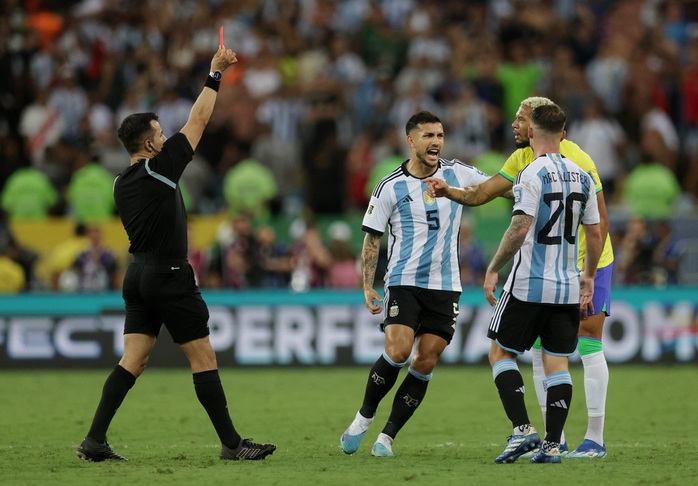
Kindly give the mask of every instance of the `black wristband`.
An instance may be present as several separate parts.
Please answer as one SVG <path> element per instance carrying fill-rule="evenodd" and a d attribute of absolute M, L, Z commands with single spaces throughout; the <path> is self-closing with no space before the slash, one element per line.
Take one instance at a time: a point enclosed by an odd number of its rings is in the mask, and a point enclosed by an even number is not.
<path fill-rule="evenodd" d="M 217 92 L 219 92 L 218 91 L 220 87 L 220 81 L 215 80 L 214 78 L 209 75 L 206 80 L 205 84 L 206 85 L 204 86 L 212 89 Z"/>

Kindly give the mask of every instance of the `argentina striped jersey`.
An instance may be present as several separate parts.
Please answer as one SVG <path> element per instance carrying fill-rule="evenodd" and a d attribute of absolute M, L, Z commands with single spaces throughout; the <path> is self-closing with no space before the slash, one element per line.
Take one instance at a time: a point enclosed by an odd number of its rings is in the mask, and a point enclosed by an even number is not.
<path fill-rule="evenodd" d="M 536 159 L 517 175 L 513 190 L 515 199 L 513 211 L 515 215 L 524 213 L 534 218 L 521 248 L 515 256 L 512 269 L 504 288 L 520 301 L 557 304 L 574 304 L 580 302 L 580 282 L 577 258 L 579 240 L 578 235 L 580 224 L 597 224 L 600 220 L 593 178 L 572 161 L 557 154 L 547 154 Z"/>
<path fill-rule="evenodd" d="M 362 225 L 364 231 L 383 234 L 388 226 L 388 263 L 384 281 L 386 286 L 412 286 L 436 290 L 461 291 L 458 243 L 462 206 L 444 197 L 432 198 L 427 193 L 424 181 L 408 173 L 405 162 L 379 181 L 373 192 Z M 488 175 L 458 160 L 439 159 L 439 168 L 432 177 L 444 179 L 450 186 L 461 187 L 478 184 L 488 179 Z"/>

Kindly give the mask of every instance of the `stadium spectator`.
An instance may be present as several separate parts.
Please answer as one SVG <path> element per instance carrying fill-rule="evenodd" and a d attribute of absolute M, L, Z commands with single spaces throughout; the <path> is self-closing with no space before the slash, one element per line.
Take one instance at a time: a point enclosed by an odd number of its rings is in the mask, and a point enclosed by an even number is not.
<path fill-rule="evenodd" d="M 625 108 L 624 104 L 625 98 L 622 93 L 630 70 L 628 61 L 631 54 L 632 46 L 624 36 L 617 32 L 600 41 L 598 54 L 592 58 L 585 68 L 587 79 L 596 96 L 602 99 L 606 107 L 612 115 L 617 115 Z"/>
<path fill-rule="evenodd" d="M 527 54 L 529 41 L 524 37 L 512 39 L 505 47 L 506 60 L 498 66 L 497 79 L 502 84 L 503 104 L 503 112 L 506 118 L 517 112 L 521 100 L 533 96 L 537 90 L 539 82 L 544 74 L 543 68 L 534 61 L 530 60 Z"/>
<path fill-rule="evenodd" d="M 306 187 L 305 199 L 309 209 L 314 214 L 340 214 L 347 209 L 346 165 L 347 157 L 347 152 L 340 144 L 336 121 L 332 119 L 322 119 L 314 123 L 310 129 L 312 134 L 304 144 L 302 152 L 305 177 L 313 182 Z"/>
<path fill-rule="evenodd" d="M 459 158 L 468 163 L 486 152 L 490 149 L 490 134 L 495 126 L 499 126 L 498 112 L 478 97 L 472 85 L 468 83 L 463 83 L 456 88 L 459 94 L 446 108 L 446 121 L 449 127 L 449 133 L 453 132 L 453 141 L 450 137 L 445 154 L 452 158 Z"/>
<path fill-rule="evenodd" d="M 120 273 L 116 255 L 104 245 L 101 227 L 93 224 L 88 227 L 87 236 L 90 242 L 90 246 L 87 250 L 80 253 L 73 264 L 72 269 L 75 273 L 77 278 L 77 286 L 75 290 L 83 292 L 101 292 L 121 288 L 122 275 Z"/>
<path fill-rule="evenodd" d="M 301 129 L 303 117 L 306 113 L 306 105 L 297 82 L 293 81 L 281 86 L 279 90 L 260 103 L 255 113 L 260 131 L 251 149 L 252 157 L 264 162 L 265 167 L 269 168 L 273 174 L 278 193 L 278 197 L 282 202 L 289 203 L 288 199 L 297 196 L 297 189 L 301 184 Z"/>
<path fill-rule="evenodd" d="M 661 136 L 657 131 L 644 133 L 642 141 L 642 158 L 641 163 L 631 170 L 625 181 L 623 193 L 623 200 L 632 216 L 637 218 L 662 219 L 670 218 L 674 211 L 674 206 L 681 193 L 681 188 L 674 174 L 658 157 L 665 153 L 661 141 Z"/>
<path fill-rule="evenodd" d="M 375 129 L 369 128 L 358 135 L 348 152 L 346 162 L 348 199 L 352 209 L 357 209 L 361 207 L 365 207 L 368 203 L 367 188 L 367 183 L 370 172 L 377 162 L 375 156 L 376 154 L 375 147 L 378 136 Z"/>
<path fill-rule="evenodd" d="M 485 249 L 476 239 L 474 233 L 474 222 L 471 217 L 465 216 L 462 219 L 459 241 L 460 249 L 460 269 L 461 283 L 463 287 L 477 287 L 481 286 L 484 280 L 485 272 L 487 266 Z"/>
<path fill-rule="evenodd" d="M 70 214 L 75 221 L 88 224 L 104 222 L 114 216 L 114 204 L 113 189 L 114 179 L 113 175 L 98 163 L 87 158 L 90 154 L 84 154 L 79 160 L 84 159 L 85 164 L 74 172 L 68 187 L 66 198 Z"/>
<path fill-rule="evenodd" d="M 662 220 L 655 223 L 654 234 L 656 238 L 656 245 L 652 256 L 653 264 L 653 281 L 655 285 L 662 287 L 668 285 L 675 285 L 679 283 L 680 269 L 682 254 L 681 241 L 674 232 L 669 221 Z"/>
<path fill-rule="evenodd" d="M 286 246 L 278 241 L 275 230 L 270 226 L 260 226 L 255 233 L 255 243 L 258 254 L 257 258 L 260 264 L 258 268 L 258 274 L 254 280 L 253 286 L 261 288 L 287 289 L 290 283 L 293 266 L 293 261 Z"/>
<path fill-rule="evenodd" d="M 59 202 L 59 194 L 44 173 L 33 167 L 23 167 L 12 173 L 4 185 L 0 199 L 0 204 L 12 220 L 18 221 L 23 220 L 43 220 L 47 218 L 51 210 Z"/>
<path fill-rule="evenodd" d="M 304 291 L 310 289 L 322 288 L 327 286 L 328 273 L 331 262 L 331 255 L 323 241 L 315 222 L 309 216 L 307 220 L 297 219 L 292 223 L 289 230 L 292 241 L 289 250 L 292 260 L 291 289 L 295 291 Z"/>
<path fill-rule="evenodd" d="M 73 234 L 69 237 L 59 242 L 46 257 L 47 278 L 49 287 L 53 290 L 60 290 L 66 287 L 66 282 L 61 283 L 61 275 L 72 267 L 78 255 L 89 248 L 90 243 L 87 234 L 87 226 L 81 222 L 74 225 Z M 69 290 L 74 290 L 77 284 L 74 277 L 69 284 Z"/>
<path fill-rule="evenodd" d="M 80 129 L 83 119 L 87 113 L 89 106 L 88 97 L 86 91 L 79 83 L 77 79 L 77 74 L 74 68 L 68 65 L 65 65 L 60 68 L 58 73 L 59 85 L 52 90 L 48 100 L 48 105 L 57 111 L 64 123 L 64 129 L 62 135 L 67 138 L 74 139 L 80 137 Z"/>
<path fill-rule="evenodd" d="M 48 88 L 37 88 L 35 100 L 21 111 L 19 123 L 19 132 L 23 138 L 26 151 L 31 159 L 33 166 L 39 169 L 46 170 L 46 149 L 58 141 L 64 130 L 64 122 L 56 108 L 48 104 L 48 100 L 50 92 Z"/>
<path fill-rule="evenodd" d="M 253 216 L 246 212 L 242 211 L 232 214 L 230 220 L 219 227 L 216 239 L 210 250 L 207 272 L 206 286 L 210 288 L 222 288 L 243 289 L 249 286 L 248 276 L 251 266 L 258 264 L 255 253 L 256 247 L 253 230 Z"/>
<path fill-rule="evenodd" d="M 37 290 L 45 288 L 41 284 L 36 273 L 36 265 L 39 258 L 39 254 L 33 250 L 23 245 L 18 242 L 4 213 L 0 210 L 0 247 L 4 248 L 4 254 L 21 267 L 24 275 L 24 286 L 21 290 Z"/>
<path fill-rule="evenodd" d="M 26 289 L 28 283 L 25 274 L 24 270 L 21 265 L 14 261 L 9 254 L 11 250 L 11 242 L 8 233 L 0 233 L 0 294 L 17 293 Z"/>
<path fill-rule="evenodd" d="M 625 231 L 622 238 L 619 242 L 618 269 L 618 280 L 625 284 L 649 284 L 652 280 L 652 271 L 653 261 L 652 257 L 656 242 L 648 223 L 644 218 L 631 218 L 626 225 Z"/>
<path fill-rule="evenodd" d="M 0 133 L 0 195 L 8 179 L 20 168 L 29 166 L 30 162 L 23 154 L 20 141 L 6 134 Z"/>
<path fill-rule="evenodd" d="M 328 247 L 331 259 L 328 275 L 328 285 L 330 288 L 345 289 L 357 289 L 361 287 L 360 263 L 355 252 L 352 247 L 351 239 L 352 235 L 351 227 L 345 221 L 335 221 L 328 227 L 329 242 Z"/>
<path fill-rule="evenodd" d="M 571 123 L 568 129 L 568 139 L 585 148 L 588 154 L 596 163 L 599 177 L 604 183 L 604 190 L 610 202 L 614 198 L 617 182 L 621 180 L 624 172 L 623 167 L 624 151 L 627 143 L 624 130 L 616 120 L 608 116 L 602 101 L 598 98 L 584 105 L 584 117 Z"/>
<path fill-rule="evenodd" d="M 252 222 L 259 221 L 267 222 L 270 217 L 270 205 L 277 195 L 278 189 L 272 171 L 256 159 L 246 158 L 233 166 L 225 175 L 223 182 L 223 192 L 228 211 L 234 214 L 245 213 L 252 218 Z"/>

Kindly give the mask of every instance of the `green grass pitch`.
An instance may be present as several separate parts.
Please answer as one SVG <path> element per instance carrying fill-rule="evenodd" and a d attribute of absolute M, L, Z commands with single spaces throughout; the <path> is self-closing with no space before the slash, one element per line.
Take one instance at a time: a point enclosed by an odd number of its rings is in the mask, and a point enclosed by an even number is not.
<path fill-rule="evenodd" d="M 375 458 L 370 455 L 371 445 L 387 419 L 393 392 L 384 401 L 358 453 L 346 456 L 339 447 L 339 438 L 360 405 L 368 368 L 222 369 L 221 374 L 233 419 L 242 436 L 276 443 L 279 449 L 265 461 L 231 462 L 218 460 L 219 446 L 215 432 L 194 393 L 191 376 L 187 369 L 147 369 L 130 393 L 113 422 L 108 439 L 115 451 L 129 458 L 129 462 L 90 463 L 76 459 L 75 448 L 87 431 L 108 370 L 80 371 L 40 370 L 0 371 L 0 485 L 218 485 L 403 485 L 498 484 L 698 485 L 698 371 L 694 365 L 675 366 L 611 365 L 605 436 L 609 456 L 601 460 L 563 460 L 562 464 L 533 465 L 521 460 L 515 464 L 495 465 L 492 460 L 502 451 L 511 428 L 502 409 L 489 368 L 482 366 L 443 366 L 436 369 L 424 403 L 394 441 L 395 458 Z M 582 440 L 586 425 L 582 369 L 577 363 L 571 370 L 575 385 L 573 403 L 565 431 L 571 448 Z M 531 379 L 530 365 L 522 364 L 529 414 L 535 426 L 542 427 Z"/>

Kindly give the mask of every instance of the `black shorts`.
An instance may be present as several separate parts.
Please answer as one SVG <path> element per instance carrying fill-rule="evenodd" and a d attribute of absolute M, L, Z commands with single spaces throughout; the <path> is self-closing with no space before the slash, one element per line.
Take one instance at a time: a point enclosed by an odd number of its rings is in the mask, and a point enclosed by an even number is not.
<path fill-rule="evenodd" d="M 400 324 L 408 326 L 415 330 L 415 335 L 428 333 L 440 336 L 450 343 L 455 331 L 456 321 L 459 311 L 458 305 L 461 292 L 423 289 L 418 287 L 408 286 L 393 286 L 388 288 L 384 301 L 384 321 L 380 328 L 392 324 Z"/>
<path fill-rule="evenodd" d="M 166 259 L 156 256 L 137 254 L 127 269 L 124 279 L 122 294 L 125 302 L 126 312 L 124 334 L 137 333 L 157 336 L 163 323 L 167 328 L 175 343 L 181 344 L 207 336 L 210 332 L 208 325 L 209 314 L 208 309 L 196 285 L 193 270 L 186 259 Z"/>
<path fill-rule="evenodd" d="M 532 303 L 518 300 L 508 292 L 503 291 L 496 305 L 487 334 L 489 338 L 495 340 L 501 348 L 512 353 L 522 354 L 531 347 L 540 335 L 542 349 L 548 354 L 556 356 L 570 356 L 575 352 L 577 344 L 577 335 L 580 322 L 580 309 L 578 304 L 562 305 Z"/>

